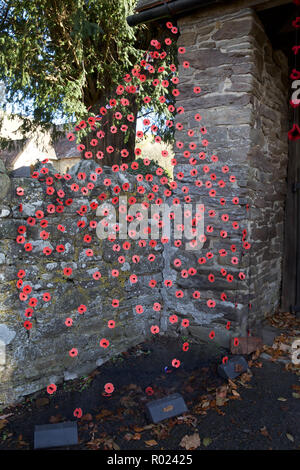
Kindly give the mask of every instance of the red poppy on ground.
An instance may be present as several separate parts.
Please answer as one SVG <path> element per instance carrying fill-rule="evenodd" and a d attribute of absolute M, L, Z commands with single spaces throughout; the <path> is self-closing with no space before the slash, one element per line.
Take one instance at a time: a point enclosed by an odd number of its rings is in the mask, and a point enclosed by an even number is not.
<path fill-rule="evenodd" d="M 180 361 L 178 359 L 174 358 L 172 361 L 172 365 L 174 368 L 178 368 L 180 365 Z"/>
<path fill-rule="evenodd" d="M 113 393 L 114 389 L 114 385 L 111 383 L 106 383 L 104 387 L 105 392 L 108 394 L 109 394 Z"/>
<path fill-rule="evenodd" d="M 233 343 L 236 348 L 239 344 L 239 339 L 238 338 L 234 338 L 234 342 Z"/>
<path fill-rule="evenodd" d="M 25 251 L 30 252 L 28 251 L 32 251 L 32 247 L 33 248 L 31 243 L 27 243 L 24 245 Z"/>
<path fill-rule="evenodd" d="M 73 413 L 73 416 L 77 418 L 81 418 L 83 414 L 82 409 L 80 408 L 76 408 Z"/>
<path fill-rule="evenodd" d="M 161 309 L 161 304 L 157 302 L 156 301 L 153 305 L 153 310 L 156 311 L 160 311 Z"/>
<path fill-rule="evenodd" d="M 210 299 L 207 301 L 207 305 L 210 309 L 211 308 L 215 307 L 216 303 L 214 300 Z"/>
<path fill-rule="evenodd" d="M 59 253 L 63 253 L 65 250 L 65 246 L 61 244 L 56 246 L 56 251 Z"/>
<path fill-rule="evenodd" d="M 90 257 L 94 256 L 92 255 L 94 254 L 92 249 L 89 249 L 85 250 L 85 252 L 86 256 Z"/>
<path fill-rule="evenodd" d="M 183 343 L 182 348 L 183 351 L 187 351 L 189 348 L 189 344 L 190 343 L 187 342 Z"/>
<path fill-rule="evenodd" d="M 189 320 L 187 319 L 183 319 L 181 323 L 182 327 L 186 327 L 185 328 L 189 326 Z"/>
<path fill-rule="evenodd" d="M 43 249 L 43 253 L 47 256 L 49 256 L 52 252 L 53 250 L 49 247 L 44 247 Z"/>
<path fill-rule="evenodd" d="M 112 302 L 112 306 L 115 308 L 119 306 L 119 300 L 117 299 L 113 299 Z"/>

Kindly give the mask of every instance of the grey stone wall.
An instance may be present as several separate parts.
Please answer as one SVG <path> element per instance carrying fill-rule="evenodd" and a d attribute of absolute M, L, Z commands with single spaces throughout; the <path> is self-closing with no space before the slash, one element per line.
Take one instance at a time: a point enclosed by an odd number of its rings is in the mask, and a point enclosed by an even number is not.
<path fill-rule="evenodd" d="M 233 10 L 232 3 L 226 14 L 226 7 L 201 10 L 195 14 L 181 18 L 178 22 L 180 32 L 179 45 L 185 47 L 186 53 L 179 56 L 180 62 L 190 61 L 190 68 L 179 67 L 180 93 L 176 106 L 184 106 L 185 113 L 176 117 L 176 122 L 182 122 L 185 130 L 176 132 L 176 139 L 185 142 L 184 148 L 177 151 L 175 156 L 179 164 L 174 172 L 181 170 L 185 175 L 179 186 L 188 185 L 194 201 L 200 197 L 206 208 L 217 210 L 218 216 L 214 221 L 215 230 L 201 249 L 204 257 L 208 251 L 214 252 L 215 257 L 204 265 L 198 266 L 197 275 L 184 280 L 180 279 L 180 274 L 169 266 L 174 278 L 187 295 L 194 289 L 201 290 L 202 302 L 191 301 L 182 307 L 190 319 L 190 332 L 197 339 L 207 339 L 212 327 L 216 334 L 215 341 L 228 346 L 229 333 L 225 328 L 226 322 L 231 321 L 231 330 L 245 335 L 248 329 L 255 335 L 264 316 L 273 312 L 278 306 L 280 298 L 284 207 L 288 148 L 287 135 L 288 84 L 287 80 L 288 70 L 287 60 L 283 53 L 274 51 L 255 12 L 249 8 Z M 195 187 L 194 180 L 200 177 L 204 183 L 210 177 L 203 175 L 202 164 L 210 164 L 212 172 L 227 182 L 226 187 L 221 190 L 214 184 L 218 197 L 212 199 L 204 189 Z M 197 152 L 202 151 L 208 153 L 205 161 L 198 161 L 195 167 L 200 174 L 196 177 L 190 177 L 190 166 L 182 152 L 188 148 L 189 139 L 198 144 Z M 183 257 L 182 268 L 195 262 L 195 257 L 173 248 L 172 257 Z M 240 271 L 246 274 L 246 281 L 237 280 L 229 284 L 219 272 L 223 267 L 237 279 Z M 231 262 L 231 244 L 236 244 L 239 263 L 236 267 Z M 243 229 L 247 229 L 251 250 L 245 250 L 242 243 Z M 216 298 L 217 304 L 214 309 L 208 309 L 205 304 L 206 298 Z M 228 229 L 228 238 L 221 240 L 218 231 L 222 227 Z M 220 217 L 224 212 L 230 215 L 229 223 L 220 223 Z M 207 280 L 208 273 L 215 274 L 215 283 L 210 286 Z M 186 130 L 191 128 L 196 130 L 193 140 L 187 137 Z M 228 253 L 226 257 L 217 256 L 219 248 L 225 248 Z M 221 171 L 222 165 L 228 165 L 230 170 L 226 177 Z M 200 86 L 202 91 L 198 96 L 193 93 L 193 86 Z M 220 300 L 219 293 L 225 291 L 228 296 L 225 302 Z M 231 224 L 233 220 L 239 222 L 239 230 L 233 230 Z M 206 149 L 200 144 L 204 137 L 210 142 Z M 207 134 L 202 136 L 198 129 L 202 126 L 206 126 Z M 201 113 L 202 119 L 198 124 L 194 118 L 195 113 Z M 213 163 L 210 158 L 215 153 L 219 158 L 219 163 Z M 225 197 L 226 205 L 221 207 L 219 203 L 219 197 Z M 228 175 L 235 175 L 236 183 L 228 182 Z M 232 205 L 232 197 L 239 197 L 239 205 Z M 176 305 L 166 304 L 171 311 L 176 309 Z M 205 226 L 211 222 L 206 212 Z M 180 187 L 177 195 L 183 199 Z M 250 301 L 252 308 L 247 308 Z"/>
<path fill-rule="evenodd" d="M 71 191 L 70 187 L 75 181 L 82 189 L 88 181 L 77 181 L 77 173 L 84 172 L 89 176 L 97 166 L 95 162 L 83 161 L 70 169 L 71 180 L 56 180 L 54 176 L 55 170 L 48 164 L 43 166 L 49 169 L 48 176 L 53 176 L 56 190 L 61 189 L 66 193 L 62 200 L 73 198 L 73 205 L 64 207 L 64 213 L 47 214 L 47 205 L 56 201 L 57 193 L 51 196 L 45 195 L 46 183 L 42 174 L 40 180 L 29 178 L 8 178 L 2 165 L 0 176 L 0 341 L 5 344 L 5 357 L 1 346 L 0 363 L 0 403 L 10 403 L 22 396 L 36 391 L 52 383 L 56 383 L 88 373 L 108 359 L 136 345 L 151 335 L 150 325 L 160 325 L 161 312 L 153 309 L 154 302 L 159 302 L 163 305 L 161 293 L 163 259 L 161 242 L 155 247 L 140 247 L 137 241 L 130 239 L 131 247 L 128 251 L 122 248 L 125 240 L 117 240 L 121 246 L 120 251 L 113 251 L 111 241 L 99 240 L 94 230 L 88 226 L 91 220 L 101 220 L 89 206 L 92 201 L 101 202 L 97 198 L 99 194 L 106 193 L 108 202 L 114 196 L 112 187 L 128 182 L 129 188 L 126 192 L 122 190 L 119 195 L 136 196 L 139 202 L 144 198 L 137 193 L 137 184 L 135 176 L 131 174 L 114 173 L 107 167 L 94 183 L 95 187 L 85 196 L 80 192 Z M 50 238 L 45 241 L 40 238 L 40 219 L 35 216 L 36 210 L 42 210 L 50 224 L 44 230 L 50 233 Z M 26 242 L 32 243 L 33 251 L 25 252 L 24 245 L 16 242 L 18 226 L 26 226 Z M 38 301 L 31 318 L 26 318 L 24 313 L 32 296 Z M 23 302 L 19 296 L 26 284 L 33 290 Z M 17 289 L 18 273 L 21 268 L 26 272 L 22 286 Z M 109 348 L 103 348 L 98 344 L 103 337 L 110 341 Z M 63 274 L 64 267 L 72 267 L 73 274 L 68 277 Z M 83 204 L 89 209 L 82 217 L 77 212 Z M 55 249 L 58 244 L 65 244 L 65 253 L 58 253 Z M 45 246 L 53 247 L 53 252 L 48 256 L 42 253 Z M 82 304 L 87 306 L 87 311 L 80 315 L 76 309 Z M 86 220 L 87 228 L 78 228 L 77 220 Z M 86 243 L 82 240 L 85 234 L 92 235 L 92 243 Z M 147 194 L 151 189 L 151 183 L 144 182 L 138 183 L 144 186 Z M 70 357 L 69 352 L 73 347 L 78 350 L 78 357 Z M 131 283 L 128 277 L 135 273 L 138 278 L 138 283 Z M 51 301 L 44 302 L 42 295 L 46 292 L 51 294 Z M 27 319 L 33 324 L 29 331 L 22 326 Z M 93 273 L 99 270 L 103 276 L 98 280 L 93 279 Z M 35 217 L 36 223 L 32 227 L 27 223 L 28 217 Z M 90 258 L 84 253 L 87 248 L 93 249 L 94 255 Z M 136 313 L 135 305 L 143 305 L 144 313 Z M 121 302 L 118 308 L 112 307 L 112 299 L 117 299 Z M 17 187 L 22 187 L 25 193 L 22 197 L 17 195 Z M 155 289 L 148 286 L 151 279 L 158 281 Z M 115 320 L 115 329 L 108 328 L 108 320 Z M 132 260 L 132 255 L 139 255 L 141 260 L 135 264 Z M 74 321 L 70 328 L 65 325 L 66 317 Z M 104 178 L 110 178 L 112 183 L 110 187 L 104 185 Z M 111 269 L 119 269 L 119 277 L 113 277 Z M 58 224 L 65 225 L 65 233 L 57 230 Z M 121 255 L 127 259 L 121 265 L 117 259 Z M 147 260 L 150 253 L 155 255 L 155 261 Z M 23 211 L 19 212 L 20 203 Z"/>
<path fill-rule="evenodd" d="M 216 343 L 228 346 L 230 337 L 257 329 L 262 319 L 278 307 L 280 296 L 285 186 L 287 159 L 287 62 L 282 53 L 274 51 L 256 14 L 248 8 L 234 10 L 231 5 L 202 10 L 179 20 L 180 35 L 179 44 L 186 48 L 186 54 L 179 57 L 180 61 L 189 60 L 190 69 L 179 67 L 180 91 L 176 106 L 184 106 L 185 113 L 176 116 L 176 123 L 181 122 L 185 130 L 176 130 L 176 140 L 184 141 L 184 149 L 176 149 L 177 165 L 174 170 L 175 175 L 181 171 L 183 175 L 168 202 L 177 197 L 184 203 L 183 187 L 187 185 L 192 205 L 201 202 L 206 208 L 204 222 L 207 239 L 200 251 L 186 250 L 184 241 L 179 249 L 172 242 L 143 248 L 131 240 L 131 250 L 113 251 L 111 242 L 99 240 L 91 228 L 83 230 L 77 227 L 77 219 L 95 220 L 95 212 L 88 206 L 103 191 L 111 201 L 113 194 L 104 184 L 104 178 L 111 178 L 112 186 L 129 182 L 129 191 L 119 193 L 137 196 L 137 183 L 134 175 L 111 172 L 107 167 L 87 196 L 69 189 L 74 180 L 82 187 L 87 183 L 76 180 L 79 171 L 94 172 L 96 163 L 82 162 L 70 171 L 73 180 L 55 180 L 55 190 L 61 189 L 75 201 L 61 213 L 48 214 L 50 239 L 47 243 L 40 239 L 39 219 L 32 228 L 25 221 L 39 209 L 46 213 L 48 202 L 55 202 L 57 195 L 45 196 L 46 182 L 29 178 L 9 178 L 0 162 L 0 340 L 5 343 L 5 359 L 0 348 L 0 403 L 10 402 L 49 385 L 87 373 L 111 357 L 142 341 L 150 335 L 150 325 L 158 324 L 161 333 L 199 341 L 210 341 L 209 334 L 213 329 Z M 24 328 L 24 312 L 28 302 L 19 300 L 20 289 L 16 286 L 18 269 L 26 270 L 24 284 L 32 287 L 31 297 L 37 298 L 38 304 L 30 321 L 34 324 L 29 331 Z M 23 245 L 16 243 L 18 225 L 27 225 L 26 240 L 32 242 L 33 250 L 25 254 Z M 197 143 L 196 164 L 191 166 L 183 155 L 192 140 Z M 243 245 L 243 232 L 246 228 L 248 233 L 247 240 L 252 244 L 250 252 Z M 68 279 L 62 274 L 66 266 L 74 268 L 72 276 Z M 98 345 L 101 338 L 107 338 L 111 343 L 105 350 Z M 43 255 L 43 248 L 50 243 L 54 249 L 50 256 Z M 93 239 L 91 245 L 82 241 L 84 233 L 92 234 Z M 66 248 L 64 253 L 57 253 L 54 247 L 63 242 Z M 81 315 L 76 310 L 81 303 L 87 305 L 87 311 Z M 209 197 L 208 180 L 216 191 L 216 197 Z M 76 212 L 83 204 L 89 208 L 82 217 Z M 144 305 L 144 314 L 136 314 L 135 305 Z M 70 357 L 68 351 L 73 348 L 78 348 L 78 357 Z M 121 254 L 127 258 L 121 269 L 117 259 Z M 43 302 L 43 292 L 50 292 L 51 302 Z M 94 280 L 93 273 L 98 269 L 102 274 L 101 280 Z M 139 281 L 133 285 L 128 279 L 134 272 Z M 67 327 L 64 322 L 67 317 L 73 318 L 73 327 Z M 24 197 L 16 196 L 17 187 L 24 187 Z M 114 298 L 120 299 L 120 306 L 115 309 L 111 305 Z M 116 320 L 116 328 L 108 329 L 107 321 Z M 178 323 L 170 323 L 169 315 L 178 315 Z M 110 272 L 118 266 L 120 273 L 115 279 Z M 87 248 L 94 249 L 94 257 L 84 255 Z M 195 129 L 195 135 L 191 138 L 186 135 L 187 129 Z M 66 227 L 65 234 L 56 230 L 59 223 Z M 132 263 L 133 254 L 140 255 L 140 263 Z M 192 92 L 195 85 L 203 90 L 198 96 Z M 148 287 L 151 279 L 158 281 L 155 289 Z M 217 302 L 213 309 L 207 305 L 209 298 Z M 161 303 L 161 310 L 156 312 L 153 308 L 155 302 Z M 197 154 L 203 151 L 207 155 L 205 160 L 200 160 Z M 155 253 L 155 262 L 149 262 L 148 253 Z M 203 115 L 200 123 L 194 120 L 195 113 Z M 181 324 L 182 319 L 189 319 L 188 329 Z M 200 300 L 192 297 L 196 290 L 201 293 Z M 195 177 L 189 173 L 193 167 L 199 172 Z M 150 191 L 153 184 L 145 183 L 146 193 Z M 226 239 L 220 236 L 220 230 L 227 230 Z M 203 171 L 203 165 L 211 166 L 208 174 Z M 220 220 L 224 214 L 230 215 L 227 222 Z M 205 137 L 209 142 L 208 148 L 201 144 Z M 208 210 L 215 210 L 215 217 L 208 216 Z M 213 233 L 207 233 L 207 225 L 213 226 Z M 239 279 L 239 272 L 245 273 L 246 280 Z M 224 164 L 229 166 L 229 173 L 223 173 Z M 218 163 L 211 160 L 212 155 L 218 155 Z M 202 188 L 195 185 L 196 180 L 202 180 Z M 206 258 L 206 264 L 199 264 L 199 258 Z M 176 258 L 182 262 L 180 266 L 173 265 Z M 227 256 L 221 256 L 219 249 L 226 250 Z M 238 257 L 238 265 L 233 264 L 232 257 Z M 233 276 L 233 283 L 226 280 L 229 274 Z M 218 186 L 220 179 L 227 184 L 223 187 Z M 214 283 L 210 282 L 208 275 L 214 275 Z M 198 131 L 205 126 L 207 135 Z M 165 285 L 166 280 L 172 281 L 172 286 Z M 238 197 L 238 204 L 233 203 L 233 197 Z M 220 205 L 220 198 L 224 198 L 225 205 Z M 175 296 L 180 290 L 184 297 Z M 247 308 L 250 300 L 253 309 Z M 49 167 L 50 176 L 55 172 Z M 23 212 L 18 211 L 22 202 Z"/>

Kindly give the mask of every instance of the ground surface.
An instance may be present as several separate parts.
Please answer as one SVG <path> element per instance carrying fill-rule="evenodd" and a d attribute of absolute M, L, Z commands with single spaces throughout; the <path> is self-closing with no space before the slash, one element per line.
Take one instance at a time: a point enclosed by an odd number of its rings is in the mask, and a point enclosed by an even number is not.
<path fill-rule="evenodd" d="M 74 408 L 82 408 L 83 416 L 78 422 L 80 444 L 74 449 L 119 449 L 124 450 L 147 449 L 182 450 L 181 439 L 187 435 L 187 448 L 194 448 L 190 436 L 198 433 L 201 443 L 196 449 L 300 449 L 300 376 L 285 370 L 282 364 L 258 359 L 252 365 L 250 374 L 244 374 L 241 379 L 229 384 L 217 375 L 216 369 L 226 351 L 216 348 L 213 342 L 208 345 L 191 344 L 188 352 L 181 351 L 181 343 L 178 339 L 157 338 L 131 350 L 97 369 L 91 377 L 66 383 L 58 388 L 57 392 L 50 396 L 44 392 L 29 398 L 19 406 L 0 411 L 0 450 L 11 449 L 33 449 L 34 425 L 77 419 L 73 415 Z M 174 392 L 181 392 L 190 411 L 182 417 L 166 420 L 157 425 L 149 424 L 145 414 L 145 402 L 157 399 Z M 102 396 L 103 386 L 106 382 L 114 382 L 115 390 L 111 397 Z M 164 370 L 175 357 L 184 363 L 177 369 L 171 367 L 169 372 Z M 144 389 L 150 386 L 154 389 L 154 395 L 148 396 Z"/>

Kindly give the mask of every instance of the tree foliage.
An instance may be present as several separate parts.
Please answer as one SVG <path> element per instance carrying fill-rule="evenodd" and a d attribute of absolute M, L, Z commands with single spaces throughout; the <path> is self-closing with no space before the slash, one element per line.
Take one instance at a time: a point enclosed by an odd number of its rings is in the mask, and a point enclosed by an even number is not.
<path fill-rule="evenodd" d="M 21 105 L 23 109 L 23 117 L 27 116 L 22 127 L 25 132 L 34 126 L 41 125 L 45 127 L 52 125 L 54 120 L 59 118 L 68 123 L 85 119 L 92 113 L 97 116 L 99 106 L 113 96 L 117 86 L 134 65 L 140 61 L 154 35 L 162 37 L 168 33 L 158 24 L 151 26 L 142 25 L 132 28 L 127 24 L 126 17 L 133 13 L 136 0 L 27 0 L 0 0 L 0 78 L 6 85 L 6 105 L 13 103 Z M 154 88 L 147 79 L 140 87 L 135 104 L 135 114 L 143 109 L 147 112 L 153 110 L 160 116 L 172 117 L 167 109 L 167 105 L 174 99 L 170 93 L 166 103 L 160 103 L 158 99 L 162 92 L 162 86 Z M 146 94 L 153 96 L 151 106 L 145 107 L 141 97 Z M 171 49 L 171 56 L 166 57 L 169 62 L 175 59 L 175 49 Z M 169 129 L 165 127 L 167 138 Z M 152 73 L 151 80 L 156 77 Z M 166 68 L 165 75 L 169 74 Z"/>

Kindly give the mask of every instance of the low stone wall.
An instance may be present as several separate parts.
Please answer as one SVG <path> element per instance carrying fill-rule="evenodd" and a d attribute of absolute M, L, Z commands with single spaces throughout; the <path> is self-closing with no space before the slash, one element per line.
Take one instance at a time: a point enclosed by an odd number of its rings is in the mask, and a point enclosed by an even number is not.
<path fill-rule="evenodd" d="M 50 384 L 77 377 L 93 370 L 109 358 L 139 343 L 151 335 L 150 328 L 152 324 L 159 325 L 162 310 L 153 310 L 155 301 L 163 306 L 161 292 L 163 263 L 162 246 L 160 242 L 154 248 L 150 246 L 140 247 L 138 241 L 130 240 L 131 248 L 124 250 L 122 244 L 127 240 L 120 241 L 121 251 L 113 251 L 111 241 L 98 239 L 95 232 L 89 225 L 91 220 L 100 220 L 95 214 L 95 210 L 90 208 L 90 203 L 97 200 L 99 194 L 106 193 L 108 202 L 114 197 L 113 188 L 117 185 L 122 189 L 119 195 L 137 196 L 137 185 L 135 175 L 114 173 L 108 167 L 94 182 L 94 187 L 86 197 L 80 192 L 71 191 L 70 187 L 75 181 L 82 189 L 88 182 L 76 180 L 77 172 L 85 172 L 89 176 L 97 166 L 94 162 L 83 161 L 71 169 L 72 180 L 56 180 L 50 165 L 44 165 L 50 172 L 41 181 L 30 178 L 8 178 L 0 161 L 0 198 L 0 340 L 5 343 L 6 361 L 2 355 L 0 366 L 0 404 L 15 401 L 20 397 L 38 390 Z M 56 191 L 62 190 L 65 194 L 62 201 L 72 197 L 73 203 L 69 206 L 64 205 L 63 213 L 48 214 L 47 210 L 48 204 L 56 204 L 57 192 L 50 196 L 46 194 L 46 177 L 53 176 Z M 32 243 L 32 251 L 26 252 L 23 245 L 16 242 L 19 226 L 26 226 L 26 243 Z M 31 318 L 25 318 L 24 313 L 28 307 L 31 298 L 38 299 Z M 26 285 L 33 289 L 24 302 L 18 297 Z M 21 269 L 26 273 L 21 287 L 17 288 L 18 274 Z M 108 348 L 100 347 L 99 342 L 103 337 L 111 341 Z M 40 239 L 40 233 L 45 229 L 50 235 L 48 240 Z M 70 357 L 69 352 L 73 347 L 79 351 L 77 357 Z M 45 246 L 53 248 L 51 255 L 44 255 L 43 250 Z M 151 189 L 150 183 L 140 182 L 148 194 Z M 128 278 L 133 273 L 137 275 L 138 281 L 132 284 Z M 65 245 L 65 251 L 59 254 L 55 248 L 61 244 Z M 87 211 L 83 216 L 76 213 L 85 204 Z M 80 219 L 86 222 L 86 228 L 78 228 L 77 223 Z M 151 278 L 158 282 L 155 289 L 148 286 Z M 49 225 L 42 229 L 39 222 L 47 218 Z M 71 276 L 64 275 L 65 267 L 70 267 L 73 271 Z M 86 305 L 87 311 L 81 314 L 77 310 L 80 305 Z M 87 233 L 93 238 L 89 244 L 82 239 Z M 32 328 L 27 330 L 23 325 L 26 320 L 32 322 Z M 144 313 L 137 313 L 135 307 L 143 304 Z M 35 226 L 28 225 L 28 217 L 35 218 Z M 131 260 L 133 255 L 140 255 L 140 261 L 135 263 Z M 97 281 L 92 275 L 99 270 L 102 276 Z M 108 328 L 108 320 L 115 320 L 115 328 Z M 17 196 L 17 188 L 24 188 L 23 197 Z M 42 300 L 45 292 L 51 295 L 51 301 Z M 119 299 L 119 308 L 112 307 L 113 299 Z M 105 178 L 110 178 L 112 184 L 108 187 L 104 185 Z M 93 249 L 93 257 L 86 256 L 86 249 Z M 112 276 L 112 269 L 119 269 L 119 277 Z M 117 263 L 120 255 L 127 259 L 123 264 Z M 74 322 L 69 328 L 65 323 L 67 317 Z M 42 220 L 36 217 L 36 211 L 43 211 Z M 155 254 L 155 261 L 147 260 L 150 253 Z M 57 230 L 58 225 L 66 227 L 64 232 Z M 128 190 L 122 190 L 123 183 L 128 183 Z M 22 203 L 22 212 L 18 211 Z M 138 195 L 137 200 L 144 199 Z"/>
<path fill-rule="evenodd" d="M 141 342 L 150 335 L 152 325 L 160 326 L 160 334 L 176 335 L 196 341 L 210 341 L 209 335 L 213 330 L 215 343 L 228 347 L 230 336 L 257 332 L 262 319 L 278 307 L 280 297 L 286 167 L 287 163 L 287 64 L 284 54 L 274 51 L 256 14 L 249 8 L 233 10 L 232 4 L 226 14 L 226 8 L 204 9 L 195 14 L 179 19 L 180 36 L 178 45 L 186 47 L 186 54 L 179 59 L 190 61 L 190 68 L 179 67 L 180 91 L 176 107 L 183 106 L 186 113 L 177 115 L 175 124 L 182 123 L 184 130 L 176 129 L 175 140 L 185 142 L 182 149 L 175 147 L 175 157 L 178 163 L 174 170 L 177 185 L 171 197 L 164 196 L 158 177 L 151 183 L 143 182 L 145 196 L 138 194 L 136 176 L 106 168 L 97 178 L 86 196 L 81 190 L 88 182 L 77 178 L 79 172 L 96 173 L 96 162 L 83 161 L 70 169 L 72 180 L 56 179 L 53 168 L 39 179 L 25 178 L 9 178 L 0 162 L 0 340 L 5 343 L 5 361 L 0 349 L 0 403 L 7 403 L 54 383 L 89 372 L 111 357 Z M 121 251 L 114 251 L 109 240 L 99 240 L 89 222 L 97 219 L 89 203 L 97 201 L 100 194 L 105 193 L 109 202 L 115 195 L 113 187 L 119 186 L 120 194 L 145 199 L 156 182 L 163 202 L 170 204 L 177 196 L 182 206 L 188 193 L 191 204 L 202 203 L 206 209 L 204 220 L 206 240 L 200 250 L 186 250 L 184 241 L 180 247 L 174 245 L 174 237 L 167 243 L 158 242 L 156 246 L 140 247 L 138 241 L 130 240 L 131 249 L 125 250 L 120 239 Z M 208 155 L 193 166 L 183 154 L 193 140 L 197 145 L 197 152 L 204 151 Z M 57 204 L 57 199 L 73 198 L 73 203 L 61 213 L 48 214 L 47 208 L 50 203 Z M 26 252 L 23 245 L 16 242 L 19 225 L 26 225 L 26 242 L 32 243 L 32 251 Z M 30 297 L 36 298 L 38 302 L 31 318 L 23 317 Z M 56 193 L 46 196 L 47 176 L 53 176 Z M 37 210 L 43 211 L 50 224 L 45 228 L 40 227 L 40 219 L 35 216 Z M 26 300 L 20 300 L 19 295 L 25 284 L 33 289 Z M 23 269 L 26 273 L 22 286 L 17 287 L 18 272 Z M 111 341 L 107 349 L 98 345 L 102 337 Z M 39 235 L 42 230 L 49 232 L 50 238 L 44 241 Z M 54 249 L 47 257 L 43 252 L 44 246 L 50 246 Z M 70 357 L 69 352 L 73 347 L 79 351 L 77 357 Z M 210 197 L 208 182 L 216 191 L 216 197 Z M 27 217 L 36 217 L 35 226 L 28 225 Z M 86 305 L 87 309 L 82 315 L 77 311 L 79 305 Z M 193 94 L 193 87 L 199 85 L 203 91 L 199 94 Z M 187 137 L 187 128 L 196 130 L 193 138 Z M 59 254 L 55 247 L 64 243 L 65 251 Z M 66 267 L 74 269 L 71 276 L 63 275 Z M 98 280 L 93 278 L 94 271 L 101 271 L 102 277 Z M 87 225 L 84 229 L 77 226 L 78 220 L 84 220 Z M 92 235 L 91 244 L 83 240 L 84 234 Z M 76 181 L 80 191 L 72 192 L 71 186 Z M 122 265 L 117 262 L 120 254 L 127 259 Z M 19 187 L 25 189 L 22 198 L 16 194 Z M 129 276 L 136 273 L 137 283 L 130 282 Z M 65 326 L 66 317 L 73 320 L 73 326 Z M 118 309 L 112 306 L 113 298 L 120 301 Z M 108 328 L 108 320 L 116 321 L 115 328 Z M 196 113 L 203 115 L 200 123 L 193 118 Z M 136 305 L 143 305 L 143 314 L 136 312 Z M 45 292 L 51 295 L 51 301 L 42 300 Z M 27 330 L 23 325 L 27 319 L 33 327 Z M 87 207 L 86 214 L 77 213 L 83 205 Z M 86 249 L 93 249 L 93 257 L 86 256 Z M 170 314 L 179 318 L 175 323 L 170 322 Z M 155 289 L 149 286 L 150 279 L 157 282 Z M 119 277 L 113 277 L 112 270 L 118 268 Z M 245 240 L 252 244 L 250 251 L 245 248 Z M 189 320 L 188 328 L 182 325 L 183 318 Z M 132 255 L 141 256 L 138 262 L 133 262 Z M 66 227 L 65 233 L 58 230 L 59 224 Z M 212 309 L 209 305 L 209 299 L 217 302 Z M 203 139 L 209 140 L 208 149 L 203 144 Z M 107 177 L 112 181 L 110 187 L 105 184 Z M 212 155 L 218 155 L 219 161 L 212 161 Z M 216 215 L 208 216 L 208 210 L 214 210 Z M 153 262 L 147 258 L 149 254 L 155 255 Z M 205 165 L 211 166 L 208 174 L 204 170 Z M 239 274 L 244 272 L 246 279 L 240 279 Z M 202 180 L 202 186 L 196 185 L 196 180 Z M 226 250 L 226 256 L 220 255 L 220 250 Z M 220 206 L 220 198 L 224 198 L 225 204 Z M 197 174 L 191 175 L 192 168 L 197 170 Z M 229 172 L 224 172 L 224 166 L 229 166 Z M 214 227 L 208 234 L 207 226 Z M 194 296 L 198 290 L 200 298 Z"/>

